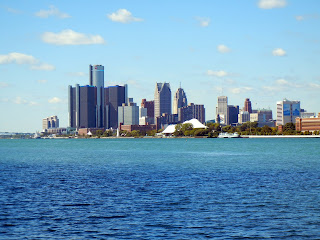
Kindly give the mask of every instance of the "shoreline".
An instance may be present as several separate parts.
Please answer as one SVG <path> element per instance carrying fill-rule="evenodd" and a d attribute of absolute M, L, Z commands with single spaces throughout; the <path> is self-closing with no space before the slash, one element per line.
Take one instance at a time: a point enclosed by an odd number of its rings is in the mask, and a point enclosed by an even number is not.
<path fill-rule="evenodd" d="M 320 138 L 320 135 L 243 135 L 241 136 L 239 137 L 241 138 Z"/>

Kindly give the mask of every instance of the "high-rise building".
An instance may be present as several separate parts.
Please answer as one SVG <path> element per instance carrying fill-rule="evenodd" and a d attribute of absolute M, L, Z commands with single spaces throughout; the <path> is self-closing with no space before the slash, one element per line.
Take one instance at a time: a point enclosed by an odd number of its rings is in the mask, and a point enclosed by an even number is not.
<path fill-rule="evenodd" d="M 42 127 L 43 131 L 45 131 L 49 129 L 59 128 L 59 120 L 57 116 L 49 116 L 51 117 L 44 118 L 42 122 Z"/>
<path fill-rule="evenodd" d="M 121 86 L 115 85 L 117 86 L 110 86 L 104 89 L 105 105 L 105 128 L 109 129 L 110 128 L 117 129 L 118 127 L 118 107 L 123 105 L 121 104 L 126 103 L 127 103 L 127 85 Z"/>
<path fill-rule="evenodd" d="M 150 124 L 154 124 L 154 101 L 147 101 L 146 99 L 142 99 L 141 106 L 141 108 L 143 108 L 147 109 L 146 122 Z"/>
<path fill-rule="evenodd" d="M 194 119 L 194 118 L 198 119 L 201 123 L 205 123 L 205 110 L 204 105 L 200 105 L 191 103 L 189 103 L 188 106 L 185 106 L 178 109 L 178 118 L 179 122 L 184 122 L 188 120 Z"/>
<path fill-rule="evenodd" d="M 96 121 L 97 121 L 96 125 L 99 129 L 100 128 L 104 127 L 104 122 L 105 122 L 104 118 L 105 114 L 104 113 L 105 109 L 104 104 L 104 66 L 100 65 L 89 65 L 89 82 L 90 86 L 93 86 L 97 88 L 97 107 L 96 105 L 97 116 Z"/>
<path fill-rule="evenodd" d="M 238 123 L 239 106 L 237 105 L 238 106 L 232 105 L 228 105 L 227 108 L 227 119 L 226 124 L 229 125 L 230 125 Z"/>
<path fill-rule="evenodd" d="M 228 97 L 226 96 L 219 96 L 218 99 L 218 106 L 216 108 L 216 116 L 219 115 L 220 120 L 220 124 L 225 125 L 229 124 L 228 123 Z"/>
<path fill-rule="evenodd" d="M 139 125 L 139 106 L 136 105 L 136 103 L 130 102 L 127 104 L 123 103 L 121 107 L 120 105 L 118 108 L 118 126 L 120 126 L 120 124 L 125 125 Z"/>
<path fill-rule="evenodd" d="M 170 84 L 168 83 L 156 83 L 155 93 L 154 102 L 154 115 L 155 119 L 158 117 L 162 116 L 162 114 L 171 114 L 171 93 Z"/>
<path fill-rule="evenodd" d="M 252 107 L 251 102 L 249 98 L 246 98 L 244 104 L 243 112 L 244 111 L 245 112 L 252 113 Z"/>
<path fill-rule="evenodd" d="M 173 99 L 173 114 L 178 114 L 178 110 L 179 108 L 187 106 L 187 98 L 185 93 L 183 89 L 180 86 L 176 92 Z"/>
<path fill-rule="evenodd" d="M 96 119 L 97 113 L 96 109 L 97 103 L 97 88 L 93 86 L 81 86 L 80 87 L 78 83 L 75 87 L 69 86 L 69 126 L 73 128 L 93 128 L 97 127 L 97 123 Z"/>
<path fill-rule="evenodd" d="M 282 100 L 284 101 L 278 101 L 277 104 L 277 113 L 276 124 L 277 126 L 284 125 L 287 123 L 295 123 L 295 119 L 298 117 L 300 117 L 300 101 L 290 101 L 286 99 Z"/>

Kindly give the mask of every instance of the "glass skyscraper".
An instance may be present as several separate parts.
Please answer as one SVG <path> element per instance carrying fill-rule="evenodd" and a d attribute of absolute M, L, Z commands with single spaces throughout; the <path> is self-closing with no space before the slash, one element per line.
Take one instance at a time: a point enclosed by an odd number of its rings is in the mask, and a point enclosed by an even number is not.
<path fill-rule="evenodd" d="M 168 83 L 156 83 L 156 85 L 154 97 L 154 113 L 155 119 L 158 117 L 162 116 L 163 113 L 170 114 L 171 114 L 171 93 L 170 84 Z"/>

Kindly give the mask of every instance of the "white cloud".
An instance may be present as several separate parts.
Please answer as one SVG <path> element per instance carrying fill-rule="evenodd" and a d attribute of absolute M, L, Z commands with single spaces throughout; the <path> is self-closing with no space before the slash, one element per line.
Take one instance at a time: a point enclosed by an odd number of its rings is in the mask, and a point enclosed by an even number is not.
<path fill-rule="evenodd" d="M 281 48 L 277 48 L 272 51 L 273 56 L 286 56 L 286 51 Z"/>
<path fill-rule="evenodd" d="M 301 21 L 304 20 L 304 16 L 297 16 L 295 17 L 297 21 Z"/>
<path fill-rule="evenodd" d="M 208 70 L 207 73 L 208 76 L 223 77 L 227 76 L 228 74 L 228 73 L 222 70 L 218 71 Z"/>
<path fill-rule="evenodd" d="M 198 17 L 195 19 L 197 19 L 201 27 L 208 27 L 210 23 L 210 18 L 206 18 Z"/>
<path fill-rule="evenodd" d="M 28 103 L 30 106 L 40 105 L 36 102 L 32 101 L 31 101 Z"/>
<path fill-rule="evenodd" d="M 13 101 L 13 103 L 18 104 L 26 104 L 29 102 L 27 100 L 23 99 L 20 97 L 16 97 Z"/>
<path fill-rule="evenodd" d="M 32 101 L 27 101 L 27 100 L 22 98 L 22 97 L 19 96 L 15 98 L 16 99 L 10 100 L 10 101 L 15 104 L 22 105 L 27 105 L 31 106 L 40 105 L 36 102 Z M 9 100 L 10 99 L 7 99 L 7 103 Z"/>
<path fill-rule="evenodd" d="M 87 73 L 83 72 L 69 72 L 71 73 L 67 73 L 67 75 L 72 76 L 78 77 L 82 77 L 87 76 Z"/>
<path fill-rule="evenodd" d="M 65 18 L 70 18 L 71 16 L 66 13 L 61 12 L 59 9 L 52 5 L 50 5 L 49 8 L 49 10 L 40 10 L 40 11 L 35 13 L 36 16 L 42 18 L 47 18 L 51 16 L 53 16 L 64 19 Z"/>
<path fill-rule="evenodd" d="M 287 4 L 286 0 L 260 0 L 258 3 L 258 7 L 264 9 L 265 9 L 282 8 L 286 6 Z"/>
<path fill-rule="evenodd" d="M 55 67 L 52 65 L 46 63 L 42 63 L 37 59 L 34 56 L 21 53 L 13 52 L 6 55 L 0 55 L 0 64 L 26 64 L 31 65 L 30 68 L 30 69 L 35 70 L 43 70 L 50 71 L 55 70 Z"/>
<path fill-rule="evenodd" d="M 15 9 L 11 8 L 7 8 L 7 11 L 14 14 L 21 14 L 22 12 L 22 11 Z"/>
<path fill-rule="evenodd" d="M 99 44 L 104 44 L 105 42 L 103 38 L 99 35 L 94 35 L 79 33 L 74 31 L 70 29 L 67 29 L 60 32 L 61 33 L 45 32 L 42 36 L 42 40 L 47 43 L 49 44 L 60 45 L 80 45 Z"/>
<path fill-rule="evenodd" d="M 6 55 L 0 55 L 0 64 L 8 64 L 12 63 L 21 64 L 35 64 L 39 61 L 36 58 L 30 55 L 23 54 L 21 53 L 13 52 Z"/>
<path fill-rule="evenodd" d="M 267 91 L 273 92 L 280 91 L 280 88 L 273 86 L 263 86 L 262 88 Z"/>
<path fill-rule="evenodd" d="M 299 21 L 314 19 L 319 19 L 319 15 L 317 14 L 309 14 L 305 15 L 301 15 L 295 16 L 295 18 L 298 22 Z"/>
<path fill-rule="evenodd" d="M 245 93 L 249 91 L 254 90 L 250 87 L 241 87 L 239 88 L 232 88 L 231 91 L 234 95 L 235 94 Z"/>
<path fill-rule="evenodd" d="M 5 82 L 0 82 L 0 88 L 5 88 L 9 86 L 9 84 Z"/>
<path fill-rule="evenodd" d="M 59 103 L 63 101 L 61 99 L 57 97 L 54 97 L 48 100 L 48 102 L 52 104 Z"/>
<path fill-rule="evenodd" d="M 276 83 L 279 85 L 288 85 L 289 83 L 287 80 L 283 79 L 280 79 L 276 80 Z"/>
<path fill-rule="evenodd" d="M 47 80 L 43 79 L 36 81 L 41 84 L 44 84 L 48 82 Z"/>
<path fill-rule="evenodd" d="M 143 21 L 143 19 L 134 17 L 133 18 L 132 13 L 125 9 L 120 9 L 115 12 L 107 15 L 107 16 L 111 21 L 123 23 L 138 22 Z"/>
<path fill-rule="evenodd" d="M 34 70 L 41 70 L 48 71 L 52 71 L 56 69 L 55 66 L 54 66 L 50 64 L 43 63 L 39 65 L 35 65 L 31 66 L 31 69 Z"/>
<path fill-rule="evenodd" d="M 225 45 L 222 44 L 217 46 L 217 50 L 221 53 L 227 53 L 231 51 L 231 49 Z"/>
<path fill-rule="evenodd" d="M 320 84 L 314 83 L 309 83 L 309 86 L 313 89 L 317 88 L 320 89 Z"/>
<path fill-rule="evenodd" d="M 286 79 L 281 78 L 276 80 L 269 86 L 266 86 L 262 87 L 264 90 L 272 92 L 277 92 L 292 91 L 293 89 L 302 88 L 306 85 L 300 85 L 294 82 L 286 80 Z"/>

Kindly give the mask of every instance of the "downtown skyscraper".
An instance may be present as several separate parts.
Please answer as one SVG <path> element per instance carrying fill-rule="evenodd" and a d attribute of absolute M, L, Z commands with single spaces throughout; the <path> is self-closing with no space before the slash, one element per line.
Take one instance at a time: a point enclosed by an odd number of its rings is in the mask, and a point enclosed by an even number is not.
<path fill-rule="evenodd" d="M 170 84 L 168 83 L 156 83 L 156 85 L 154 97 L 154 115 L 155 119 L 158 117 L 163 116 L 161 115 L 165 113 L 167 114 L 171 114 L 171 93 Z"/>
<path fill-rule="evenodd" d="M 104 104 L 104 66 L 100 65 L 89 65 L 89 82 L 90 86 L 93 86 L 97 88 L 97 93 L 96 100 L 97 98 L 96 105 L 96 110 L 97 114 L 96 119 L 96 127 L 101 129 L 104 125 L 104 115 L 105 117 L 104 111 L 105 113 Z"/>
<path fill-rule="evenodd" d="M 176 92 L 174 96 L 173 103 L 173 114 L 178 114 L 178 109 L 182 107 L 184 107 L 188 105 L 187 100 L 187 99 L 186 95 L 184 91 L 180 86 Z"/>
<path fill-rule="evenodd" d="M 76 85 L 75 87 L 69 86 L 68 94 L 69 96 L 69 126 L 77 129 L 82 128 L 111 128 L 116 129 L 118 126 L 118 107 L 125 103 L 127 98 L 127 85 L 123 86 L 110 86 L 106 88 L 104 86 L 104 66 L 100 65 L 89 65 L 89 85 L 83 86 Z"/>

